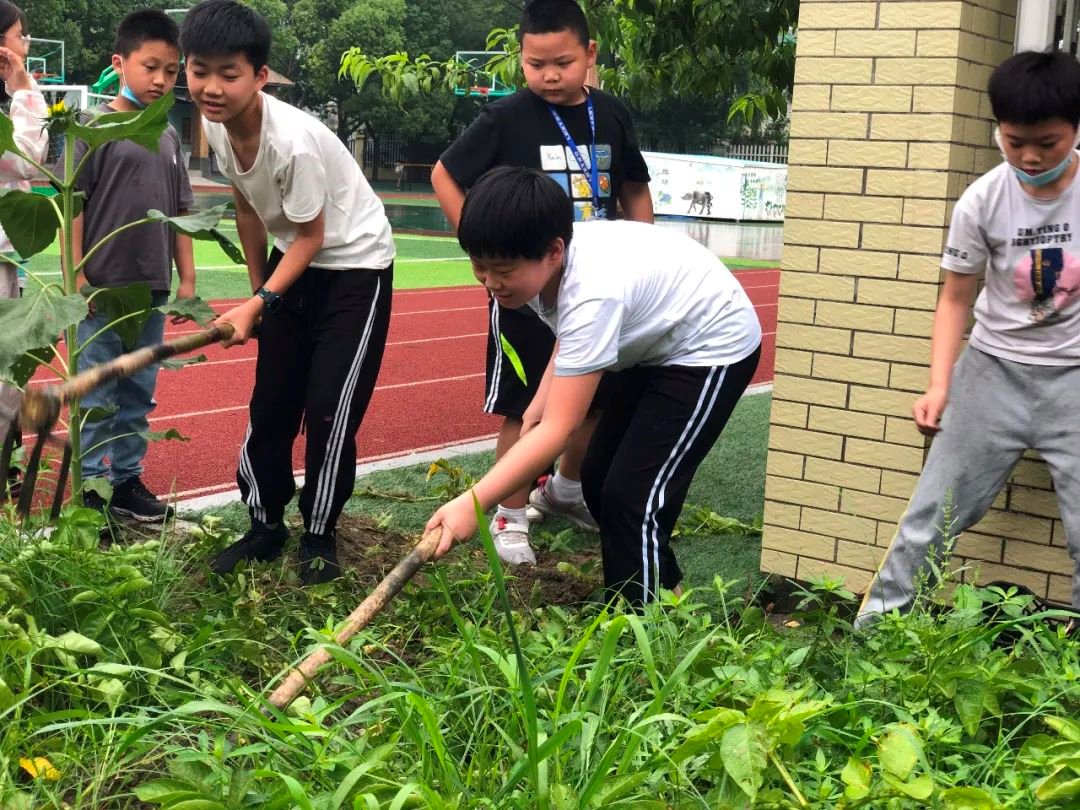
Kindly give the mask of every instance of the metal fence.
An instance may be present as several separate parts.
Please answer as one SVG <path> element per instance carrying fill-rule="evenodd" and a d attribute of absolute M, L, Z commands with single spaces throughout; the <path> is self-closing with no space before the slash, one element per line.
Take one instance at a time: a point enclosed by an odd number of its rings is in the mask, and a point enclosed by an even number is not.
<path fill-rule="evenodd" d="M 406 162 L 407 146 L 407 141 L 396 133 L 386 133 L 380 136 L 368 136 L 364 142 L 363 166 L 371 169 L 382 168 L 393 169 L 397 164 Z"/>
<path fill-rule="evenodd" d="M 788 145 L 772 143 L 719 143 L 714 150 L 714 154 L 723 157 L 738 159 L 787 164 L 788 160 Z"/>

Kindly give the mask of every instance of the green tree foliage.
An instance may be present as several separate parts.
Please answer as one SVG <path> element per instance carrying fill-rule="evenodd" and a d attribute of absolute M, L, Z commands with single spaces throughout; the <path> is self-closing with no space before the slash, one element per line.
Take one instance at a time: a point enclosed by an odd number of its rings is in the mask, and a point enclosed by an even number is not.
<path fill-rule="evenodd" d="M 637 110 L 659 112 L 672 104 L 727 107 L 728 118 L 741 116 L 747 126 L 759 126 L 763 119 L 783 117 L 793 81 L 794 63 L 794 29 L 797 23 L 798 0 L 586 0 L 585 5 L 595 37 L 600 43 L 599 73 L 605 88 L 627 99 Z M 372 52 L 358 42 L 343 58 L 342 71 L 362 89 L 373 75 L 381 80 L 384 95 L 396 100 L 458 82 L 453 63 L 434 64 L 423 58 L 410 60 L 402 53 Z M 487 39 L 487 49 L 504 51 L 505 56 L 489 62 L 489 68 L 509 84 L 521 84 L 514 32 L 493 27 Z"/>
<path fill-rule="evenodd" d="M 601 50 L 601 74 L 606 88 L 628 98 L 638 108 L 651 109 L 672 98 L 690 102 L 730 98 L 737 93 L 747 100 L 733 106 L 736 111 L 764 113 L 775 118 L 784 112 L 793 82 L 795 43 L 792 35 L 798 19 L 798 0 L 587 0 L 586 7 Z"/>
<path fill-rule="evenodd" d="M 89 84 L 96 80 L 102 69 L 108 66 L 113 49 L 116 28 L 120 20 L 128 13 L 140 7 L 166 7 L 161 3 L 131 2 L 131 0 L 36 0 L 20 3 L 28 17 L 30 34 L 35 37 L 64 40 L 65 44 L 66 78 L 68 83 Z"/>

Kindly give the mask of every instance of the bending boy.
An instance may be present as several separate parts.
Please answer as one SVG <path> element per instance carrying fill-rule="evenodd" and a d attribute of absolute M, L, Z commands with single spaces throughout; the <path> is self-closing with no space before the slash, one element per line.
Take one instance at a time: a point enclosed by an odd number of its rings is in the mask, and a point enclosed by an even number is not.
<path fill-rule="evenodd" d="M 458 224 L 465 193 L 486 171 L 497 166 L 519 166 L 546 171 L 573 201 L 575 220 L 615 219 L 618 201 L 626 218 L 651 223 L 653 215 L 648 169 L 639 149 L 628 109 L 614 96 L 584 84 L 596 60 L 596 43 L 591 40 L 586 17 L 576 0 L 530 0 L 523 12 L 519 31 L 522 68 L 527 87 L 506 98 L 487 104 L 475 122 L 446 150 L 432 172 L 432 185 L 443 210 L 453 226 Z M 512 308 L 504 300 L 489 301 L 489 336 L 487 353 L 485 411 L 503 416 L 495 456 L 500 459 L 519 438 L 524 413 L 536 392 L 555 341 L 550 329 L 530 308 Z M 528 537 L 529 521 L 556 514 L 591 532 L 598 529 L 582 498 L 581 466 L 596 417 L 586 420 L 560 459 L 558 471 L 530 493 L 528 486 L 500 501 L 491 528 L 500 557 L 509 564 L 536 563 Z M 504 341 L 516 350 L 526 377 L 520 380 L 504 349 Z M 600 396 L 593 409 L 603 409 L 607 396 Z"/>
<path fill-rule="evenodd" d="M 485 510 L 530 482 L 560 454 L 585 419 L 602 374 L 608 373 L 616 392 L 601 416 L 585 456 L 582 484 L 586 503 L 599 525 L 606 587 L 635 601 L 650 601 L 661 587 L 674 590 L 683 578 L 668 541 L 695 472 L 713 445 L 756 370 L 762 333 L 754 309 L 738 281 L 710 251 L 687 237 L 652 225 L 627 221 L 574 223 L 574 204 L 556 182 L 538 171 L 505 167 L 492 170 L 473 187 L 465 201 L 458 230 L 459 243 L 471 258 L 475 275 L 503 307 L 532 306 L 556 333 L 556 346 L 535 398 L 525 413 L 522 437 L 474 488 L 439 509 L 427 525 L 442 531 L 439 553 L 476 532 L 473 493 Z"/>

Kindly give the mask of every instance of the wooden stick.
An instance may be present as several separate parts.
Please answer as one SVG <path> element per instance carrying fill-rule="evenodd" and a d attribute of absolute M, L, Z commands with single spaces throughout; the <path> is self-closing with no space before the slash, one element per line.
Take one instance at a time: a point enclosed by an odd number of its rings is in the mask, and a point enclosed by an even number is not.
<path fill-rule="evenodd" d="M 71 400 L 82 396 L 108 380 L 128 377 L 156 362 L 205 347 L 210 344 L 231 338 L 235 330 L 231 323 L 222 323 L 200 332 L 123 354 L 108 362 L 91 368 L 70 378 L 61 384 L 38 390 L 27 388 L 23 396 L 20 418 L 21 425 L 28 430 L 39 433 L 49 431 L 58 418 L 62 405 Z"/>
<path fill-rule="evenodd" d="M 340 647 L 369 624 L 375 617 L 433 555 L 441 537 L 441 529 L 429 531 L 412 550 L 349 615 L 332 641 Z M 331 654 L 326 647 L 320 647 L 301 662 L 269 697 L 270 704 L 280 710 L 286 709 L 316 676 L 320 668 L 331 660 Z"/>

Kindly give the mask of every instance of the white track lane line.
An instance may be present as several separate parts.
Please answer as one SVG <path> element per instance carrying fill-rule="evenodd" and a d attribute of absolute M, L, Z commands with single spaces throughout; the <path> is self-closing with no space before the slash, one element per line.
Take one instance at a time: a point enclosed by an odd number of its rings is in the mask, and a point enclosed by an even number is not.
<path fill-rule="evenodd" d="M 149 423 L 156 423 L 161 421 L 202 417 L 241 411 L 245 411 L 249 408 L 248 404 L 175 414 L 155 416 L 148 419 Z M 374 388 L 375 392 L 419 386 L 452 382 L 484 377 L 484 373 L 478 373 L 452 376 L 448 377 L 378 386 Z M 65 435 L 68 430 L 56 430 L 52 435 Z"/>
<path fill-rule="evenodd" d="M 421 344 L 448 340 L 456 340 L 486 337 L 487 332 L 478 332 L 458 335 L 410 340 L 387 342 L 386 347 Z M 257 357 L 245 357 L 233 359 L 214 361 L 207 361 L 182 367 L 179 371 L 196 368 L 204 368 L 212 366 L 250 362 L 254 361 Z M 31 380 L 31 385 L 40 385 L 61 382 L 60 378 L 54 377 Z"/>

